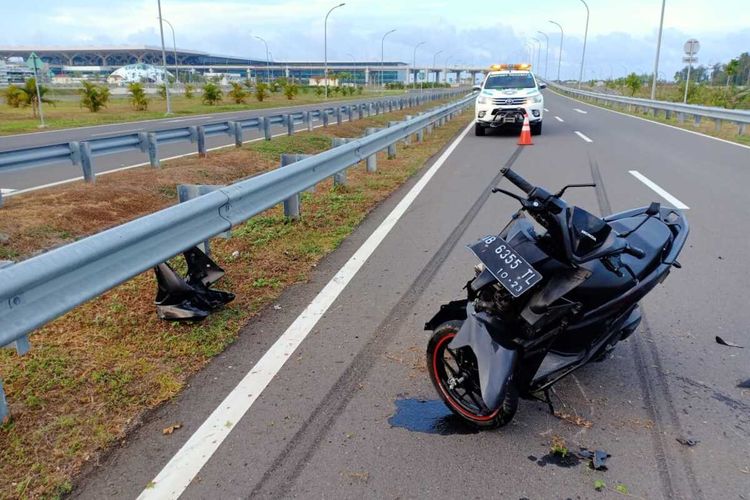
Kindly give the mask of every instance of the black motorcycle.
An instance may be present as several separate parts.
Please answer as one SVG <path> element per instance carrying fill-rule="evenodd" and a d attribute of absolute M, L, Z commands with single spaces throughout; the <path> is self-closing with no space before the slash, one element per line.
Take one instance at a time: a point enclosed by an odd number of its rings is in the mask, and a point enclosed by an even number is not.
<path fill-rule="evenodd" d="M 469 246 L 482 263 L 475 267 L 476 277 L 466 284 L 467 298 L 444 304 L 424 328 L 434 332 L 428 344 L 427 363 L 431 379 L 441 397 L 452 411 L 467 422 L 482 428 L 493 428 L 509 423 L 516 412 L 519 397 L 545 400 L 552 408 L 548 391 L 553 384 L 588 362 L 604 360 L 619 341 L 628 338 L 639 325 L 641 318 L 638 302 L 668 275 L 672 267 L 680 268 L 677 258 L 685 243 L 689 231 L 688 222 L 681 212 L 672 208 L 662 208 L 658 203 L 601 218 L 563 201 L 562 196 L 570 187 L 596 187 L 592 184 L 568 185 L 555 194 L 532 185 L 510 169 L 504 169 L 505 177 L 527 194 L 525 198 L 499 188 L 492 189 L 520 201 L 521 208 L 498 236 L 488 236 Z M 526 213 L 545 230 L 538 233 Z"/>

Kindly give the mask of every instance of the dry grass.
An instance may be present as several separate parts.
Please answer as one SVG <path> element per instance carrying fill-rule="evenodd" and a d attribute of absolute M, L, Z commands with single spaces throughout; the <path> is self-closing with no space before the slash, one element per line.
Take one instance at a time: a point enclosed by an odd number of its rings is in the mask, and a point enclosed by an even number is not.
<path fill-rule="evenodd" d="M 155 281 L 147 272 L 64 316 L 32 335 L 33 350 L 22 358 L 7 350 L 0 351 L 0 367 L 14 419 L 0 430 L 0 498 L 53 497 L 68 493 L 78 470 L 139 423 L 142 414 L 178 394 L 188 377 L 236 340 L 240 328 L 291 284 L 306 281 L 316 263 L 339 245 L 377 204 L 407 180 L 465 124 L 465 120 L 455 120 L 426 138 L 424 145 L 399 146 L 399 158 L 390 161 L 380 154 L 377 174 L 367 174 L 361 165 L 348 172 L 348 186 L 333 188 L 330 180 L 319 185 L 316 192 L 302 195 L 302 218 L 294 223 L 286 220 L 278 206 L 233 229 L 233 238 L 211 243 L 216 259 L 228 273 L 220 285 L 238 294 L 235 303 L 200 324 L 177 324 L 158 321 L 154 309 Z M 277 167 L 279 151 L 313 153 L 329 147 L 331 135 L 350 137 L 363 135 L 364 128 L 400 117 L 404 112 L 362 120 L 308 134 L 299 134 L 211 155 L 208 159 L 187 159 L 165 164 L 162 170 L 137 169 L 100 178 L 95 186 L 75 184 L 8 199 L 0 225 L 0 230 L 11 238 L 2 248 L 4 253 L 24 257 L 54 245 L 90 234 L 175 203 L 175 183 L 225 183 Z"/>

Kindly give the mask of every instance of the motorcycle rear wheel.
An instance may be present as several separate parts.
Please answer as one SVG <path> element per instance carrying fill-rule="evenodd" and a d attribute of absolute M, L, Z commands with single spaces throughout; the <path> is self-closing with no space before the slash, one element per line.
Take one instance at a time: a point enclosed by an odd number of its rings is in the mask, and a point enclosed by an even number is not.
<path fill-rule="evenodd" d="M 448 321 L 435 329 L 427 347 L 427 365 L 431 380 L 441 398 L 452 412 L 469 424 L 482 429 L 492 429 L 506 425 L 512 420 L 516 412 L 519 398 L 516 385 L 512 380 L 507 384 L 505 398 L 499 408 L 493 411 L 488 409 L 484 403 L 481 394 L 476 357 L 469 346 L 451 350 L 448 346 L 462 326 L 462 321 Z"/>

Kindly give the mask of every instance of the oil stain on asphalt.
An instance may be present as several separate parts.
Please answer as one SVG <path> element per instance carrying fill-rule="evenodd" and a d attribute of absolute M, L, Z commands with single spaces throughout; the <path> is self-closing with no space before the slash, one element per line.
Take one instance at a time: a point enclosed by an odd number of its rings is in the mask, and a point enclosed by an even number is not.
<path fill-rule="evenodd" d="M 392 427 L 403 428 L 415 432 L 443 435 L 468 434 L 474 434 L 480 431 L 464 423 L 448 409 L 441 400 L 425 400 L 409 398 L 395 400 L 396 412 L 387 420 Z"/>

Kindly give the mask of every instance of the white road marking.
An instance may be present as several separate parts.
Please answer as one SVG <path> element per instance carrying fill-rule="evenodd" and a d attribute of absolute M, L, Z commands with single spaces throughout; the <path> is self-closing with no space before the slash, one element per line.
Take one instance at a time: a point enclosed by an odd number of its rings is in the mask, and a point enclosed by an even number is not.
<path fill-rule="evenodd" d="M 554 116 L 556 117 L 554 118 L 560 122 L 564 122 L 564 120 L 558 116 Z"/>
<path fill-rule="evenodd" d="M 682 210 L 687 210 L 689 207 L 655 183 L 637 171 L 631 170 L 629 173 L 645 184 L 648 187 L 670 203 L 671 203 L 673 207 Z"/>
<path fill-rule="evenodd" d="M 547 108 L 543 108 L 545 112 L 549 112 L 549 109 Z"/>
<path fill-rule="evenodd" d="M 0 194 L 6 195 L 4 194 L 9 194 L 15 191 L 14 189 L 2 188 L 0 188 Z"/>
<path fill-rule="evenodd" d="M 594 141 L 579 131 L 575 131 L 575 134 L 588 143 L 592 143 Z"/>
<path fill-rule="evenodd" d="M 471 123 L 448 148 L 404 197 L 379 226 L 326 285 L 313 300 L 205 421 L 139 496 L 138 500 L 155 499 L 177 499 L 185 490 L 230 433 L 235 424 L 239 422 L 289 358 L 389 233 L 472 128 Z"/>
<path fill-rule="evenodd" d="M 631 118 L 647 122 L 652 124 L 669 128 L 696 135 L 735 146 L 747 149 L 750 149 L 750 146 L 743 144 L 705 134 L 703 133 L 648 119 L 630 114 L 614 110 L 604 107 L 596 105 L 585 103 L 586 104 L 597 108 L 603 110 Z M 555 92 L 556 95 L 574 101 L 579 102 L 579 101 L 571 97 Z"/>
<path fill-rule="evenodd" d="M 574 108 L 574 112 L 575 111 L 581 114 L 587 114 L 587 111 L 582 110 L 577 108 Z"/>
<path fill-rule="evenodd" d="M 12 191 L 8 193 L 8 197 L 22 194 L 38 190 L 57 186 L 73 182 L 85 180 L 83 176 L 82 176 L 54 182 L 43 185 Z M 113 173 L 124 171 L 135 168 L 149 166 L 150 162 L 144 162 L 109 170 L 94 174 L 98 177 Z M 159 161 L 168 161 L 196 155 L 198 151 L 189 153 L 163 158 Z M 214 151 L 234 147 L 234 143 L 225 145 L 209 148 L 206 151 Z M 261 141 L 265 137 L 261 137 L 243 141 L 244 144 Z M 273 138 L 287 135 L 286 131 L 270 136 Z M 302 129 L 295 129 L 295 133 L 305 132 L 306 128 Z M 323 124 L 313 126 L 313 129 L 323 127 Z M 348 121 L 348 119 L 344 119 L 341 121 Z"/>
<path fill-rule="evenodd" d="M 103 133 L 92 134 L 91 137 L 96 137 L 112 135 L 116 135 L 125 134 L 144 131 L 143 129 L 131 129 L 129 130 L 117 131 L 101 132 Z"/>

